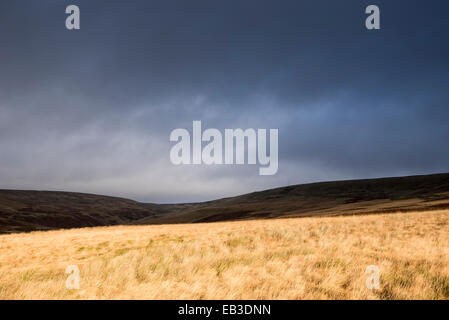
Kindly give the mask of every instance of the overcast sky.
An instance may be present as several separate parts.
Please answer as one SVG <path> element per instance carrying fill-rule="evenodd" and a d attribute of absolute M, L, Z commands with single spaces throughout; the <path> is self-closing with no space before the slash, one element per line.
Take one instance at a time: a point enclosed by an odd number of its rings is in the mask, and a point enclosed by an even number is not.
<path fill-rule="evenodd" d="M 0 0 L 0 188 L 78 191 L 127 197 L 147 202 L 175 202 L 207 200 L 275 187 L 316 181 L 449 172 L 449 4 L 448 0 L 416 1 L 364 1 L 358 0 L 330 1 L 196 0 L 126 1 Z M 170 132 L 177 127 L 191 129 L 193 120 L 201 120 L 204 128 L 279 128 L 279 172 L 273 176 L 258 176 L 258 165 L 230 166 L 174 166 L 170 161 Z M 365 27 L 365 7 L 376 3 L 381 9 L 381 31 L 368 31 Z M 65 7 L 71 4 L 79 5 L 81 12 L 81 30 L 70 31 L 65 28 Z"/>

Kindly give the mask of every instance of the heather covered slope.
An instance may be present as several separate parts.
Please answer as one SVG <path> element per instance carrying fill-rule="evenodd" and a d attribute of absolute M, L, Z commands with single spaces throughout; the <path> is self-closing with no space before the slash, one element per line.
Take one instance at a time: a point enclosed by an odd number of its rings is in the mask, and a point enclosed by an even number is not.
<path fill-rule="evenodd" d="M 392 178 L 327 182 L 291 186 L 252 193 L 240 196 L 200 203 L 164 205 L 141 203 L 126 199 L 87 194 L 64 192 L 30 191 L 0 190 L 0 233 L 5 233 L 52 229 L 115 225 L 181 223 L 187 223 L 286 217 L 297 217 L 347 215 L 434 210 L 449 208 L 449 174 L 430 175 Z"/>
<path fill-rule="evenodd" d="M 202 203 L 175 205 L 167 207 L 168 213 L 159 217 L 139 220 L 140 223 L 149 222 L 154 223 L 205 222 L 265 218 L 346 215 L 432 210 L 449 208 L 449 174 L 430 175 L 390 178 L 326 182 L 291 186 L 247 194 L 240 196 Z"/>
<path fill-rule="evenodd" d="M 32 191 L 0 190 L 0 233 L 6 233 L 39 230 L 100 226 L 124 224 L 128 224 L 144 217 L 155 216 L 155 210 L 153 205 L 139 203 L 135 201 L 126 199 L 88 194 L 66 192 Z"/>

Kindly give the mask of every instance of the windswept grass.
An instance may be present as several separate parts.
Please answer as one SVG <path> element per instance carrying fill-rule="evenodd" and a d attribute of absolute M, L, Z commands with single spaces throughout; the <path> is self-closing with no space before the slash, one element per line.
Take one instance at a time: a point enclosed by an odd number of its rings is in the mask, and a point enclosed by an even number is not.
<path fill-rule="evenodd" d="M 0 299 L 7 299 L 287 299 L 449 299 L 449 211 L 433 211 L 429 212 L 345 217 L 288 219 L 177 225 L 103 227 L 6 235 L 0 236 Z M 67 290 L 65 269 L 69 265 L 78 265 L 80 272 L 80 290 Z M 370 264 L 380 268 L 380 287 L 377 291 L 366 288 L 366 268 Z"/>

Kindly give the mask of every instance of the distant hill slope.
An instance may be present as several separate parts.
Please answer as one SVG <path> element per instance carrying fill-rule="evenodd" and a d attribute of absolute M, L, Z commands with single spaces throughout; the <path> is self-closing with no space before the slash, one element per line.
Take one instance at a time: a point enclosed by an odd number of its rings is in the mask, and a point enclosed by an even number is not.
<path fill-rule="evenodd" d="M 0 190 L 0 233 L 67 228 L 124 224 L 142 224 L 187 223 L 269 218 L 347 215 L 443 209 L 449 209 L 449 174 L 422 175 L 421 176 L 328 182 L 291 186 L 252 193 L 240 196 L 200 203 L 167 205 L 147 204 L 120 198 L 78 193 L 35 191 Z"/>
<path fill-rule="evenodd" d="M 218 200 L 194 204 L 171 205 L 166 208 L 167 213 L 155 219 L 141 219 L 138 223 L 166 223 L 205 222 L 246 219 L 288 217 L 325 216 L 398 212 L 443 209 L 449 209 L 449 174 L 434 174 L 417 176 L 390 178 L 326 182 L 298 185 L 279 188 Z"/>
<path fill-rule="evenodd" d="M 67 192 L 33 191 L 0 190 L 0 233 L 4 233 L 39 230 L 96 226 L 127 224 L 145 217 L 157 217 L 156 209 L 157 205 L 145 204 L 126 199 L 88 194 Z"/>

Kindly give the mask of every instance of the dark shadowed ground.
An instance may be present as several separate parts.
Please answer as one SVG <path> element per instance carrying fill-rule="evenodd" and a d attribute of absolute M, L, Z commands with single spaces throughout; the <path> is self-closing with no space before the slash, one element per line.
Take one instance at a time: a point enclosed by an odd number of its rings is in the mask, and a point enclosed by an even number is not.
<path fill-rule="evenodd" d="M 8 233 L 55 229 L 130 224 L 190 223 L 268 218 L 348 215 L 432 210 L 449 208 L 449 173 L 408 177 L 328 182 L 291 186 L 247 194 L 241 196 L 200 203 L 164 205 L 141 203 L 127 199 L 88 194 L 64 192 L 0 190 L 0 233 Z"/>

